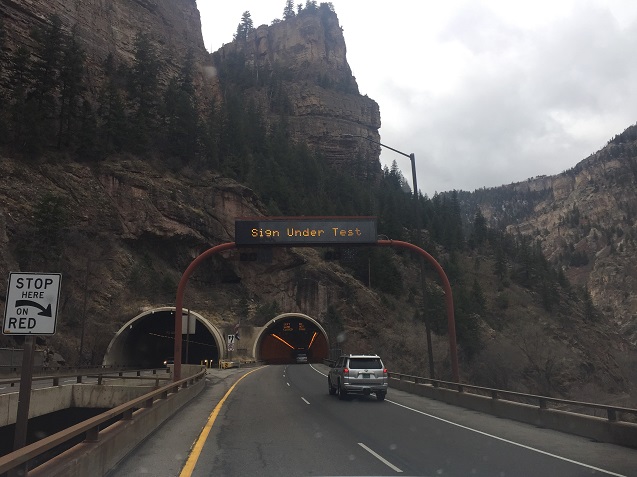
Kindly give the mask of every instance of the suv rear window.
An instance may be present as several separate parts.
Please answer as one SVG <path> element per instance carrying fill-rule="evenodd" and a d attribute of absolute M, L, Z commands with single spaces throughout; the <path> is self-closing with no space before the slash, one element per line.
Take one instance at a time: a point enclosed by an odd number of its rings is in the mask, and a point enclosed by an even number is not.
<path fill-rule="evenodd" d="M 354 369 L 377 369 L 382 368 L 381 360 L 378 358 L 349 358 L 349 368 Z"/>

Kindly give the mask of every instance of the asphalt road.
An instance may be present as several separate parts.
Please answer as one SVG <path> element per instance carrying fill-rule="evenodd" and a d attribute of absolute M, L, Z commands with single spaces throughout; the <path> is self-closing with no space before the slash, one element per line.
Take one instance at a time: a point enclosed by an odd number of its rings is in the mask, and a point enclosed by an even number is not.
<path fill-rule="evenodd" d="M 637 451 L 607 444 L 595 443 L 585 439 L 469 411 L 391 389 L 385 401 L 380 403 L 372 396 L 341 401 L 327 393 L 326 367 L 319 365 L 266 366 L 255 370 L 211 370 L 206 389 L 183 410 L 167 422 L 113 471 L 109 476 L 307 476 L 311 475 L 350 476 L 412 475 L 427 476 L 599 476 L 613 475 L 637 476 Z"/>

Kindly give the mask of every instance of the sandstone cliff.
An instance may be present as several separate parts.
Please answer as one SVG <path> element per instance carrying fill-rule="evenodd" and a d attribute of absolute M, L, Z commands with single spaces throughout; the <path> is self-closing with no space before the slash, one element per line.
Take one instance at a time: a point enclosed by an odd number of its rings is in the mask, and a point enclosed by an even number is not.
<path fill-rule="evenodd" d="M 8 32 L 6 46 L 9 54 L 22 45 L 32 49 L 34 42 L 31 32 L 35 28 L 43 28 L 54 14 L 60 18 L 63 28 L 68 32 L 75 28 L 87 57 L 88 89 L 97 96 L 104 72 L 103 64 L 110 53 L 120 63 L 129 63 L 133 56 L 135 36 L 145 32 L 158 52 L 164 65 L 165 79 L 175 75 L 188 51 L 192 50 L 200 65 L 196 79 L 201 95 L 213 94 L 207 90 L 215 80 L 204 73 L 204 66 L 207 55 L 203 43 L 200 17 L 195 0 L 114 0 L 110 1 L 92 0 L 83 1 L 67 0 L 3 0 L 0 4 L 0 14 L 3 18 L 5 28 Z"/>
<path fill-rule="evenodd" d="M 528 235 L 539 241 L 547 258 L 562 268 L 572 283 L 588 288 L 595 304 L 607 320 L 615 325 L 625 337 L 637 344 L 637 210 L 637 126 L 632 126 L 602 149 L 579 163 L 574 168 L 556 176 L 544 176 L 486 191 L 476 191 L 474 199 L 487 217 L 495 223 L 505 221 L 510 232 Z"/>
<path fill-rule="evenodd" d="M 320 150 L 331 164 L 342 169 L 352 169 L 355 161 L 364 162 L 363 174 L 374 175 L 380 173 L 379 146 L 359 137 L 363 136 L 379 142 L 380 114 L 378 104 L 369 97 L 360 95 L 356 81 L 347 62 L 345 40 L 336 14 L 323 4 L 320 9 L 313 11 L 304 11 L 290 19 L 270 25 L 261 25 L 248 35 L 246 40 L 237 39 L 225 45 L 212 55 L 214 64 L 221 67 L 231 59 L 241 58 L 252 72 L 252 82 L 245 90 L 246 95 L 255 99 L 273 123 L 284 116 L 290 126 L 292 139 L 297 142 L 303 142 Z M 284 91 L 284 98 L 278 97 L 278 103 L 284 102 L 290 105 L 289 110 L 281 114 L 272 103 L 272 95 Z"/>
<path fill-rule="evenodd" d="M 74 163 L 60 154 L 26 163 L 5 154 L 0 160 L 0 291 L 5 289 L 9 270 L 38 270 L 64 273 L 59 334 L 48 341 L 74 363 L 80 327 L 85 320 L 91 361 L 98 362 L 110 337 L 121 325 L 144 308 L 174 304 L 176 285 L 185 267 L 206 247 L 232 239 L 234 217 L 264 213 L 258 197 L 248 188 L 214 172 L 173 171 L 120 153 L 92 165 Z M 240 86 L 247 97 L 255 99 L 272 124 L 281 119 L 289 121 L 293 139 L 315 145 L 336 167 L 349 168 L 363 162 L 362 173 L 378 173 L 378 146 L 355 136 L 377 139 L 380 120 L 377 103 L 360 95 L 345 57 L 345 46 L 335 12 L 323 11 L 257 29 L 245 43 L 233 42 L 212 56 L 221 70 L 238 53 L 251 71 L 250 80 Z M 419 298 L 413 289 L 400 299 L 371 290 L 337 264 L 324 262 L 314 249 L 290 250 L 276 249 L 271 262 L 245 264 L 229 253 L 208 262 L 191 280 L 186 295 L 187 305 L 217 323 L 235 323 L 240 319 L 259 326 L 259 307 L 276 303 L 280 311 L 305 313 L 323 320 L 330 304 L 340 318 L 348 349 L 373 349 L 383 353 L 392 369 L 419 374 L 426 370 L 423 323 L 414 319 Z M 100 87 L 97 67 L 110 51 L 123 61 L 131 56 L 132 40 L 138 31 L 146 31 L 170 66 L 192 46 L 199 55 L 199 94 L 213 94 L 223 101 L 223 92 L 204 75 L 208 58 L 203 49 L 194 0 L 86 2 L 33 0 L 0 2 L 10 36 L 9 49 L 29 42 L 28 31 L 53 12 L 62 16 L 65 28 L 77 27 L 87 35 L 87 55 L 94 71 L 90 85 L 94 92 Z M 528 352 L 554 351 L 547 343 L 555 344 L 561 354 L 546 356 L 547 362 L 558 358 L 564 363 L 559 392 L 568 393 L 583 382 L 607 393 L 623 393 L 630 387 L 612 353 L 624 343 L 603 326 L 580 327 L 579 317 L 567 326 L 543 312 L 532 292 L 515 287 L 509 310 L 497 311 L 503 321 L 515 322 L 508 337 L 484 326 L 493 360 L 481 359 L 462 373 L 491 385 L 495 373 L 510 377 L 510 382 L 500 384 L 522 391 L 539 389 L 529 376 L 529 366 L 513 343 L 519 343 L 518 326 L 530 321 L 553 331 L 539 346 L 528 345 Z M 418 268 L 407 255 L 393 257 L 407 284 L 419 283 Z M 449 377 L 445 336 L 434 340 L 438 377 Z M 461 267 L 485 284 L 494 279 L 485 266 L 478 274 L 473 259 L 466 257 Z M 537 197 L 547 200 L 549 178 L 532 184 Z M 288 98 L 283 112 L 272 106 L 271 93 Z M 571 183 L 567 179 L 556 189 L 567 195 Z M 522 199 L 518 207 L 528 207 L 529 200 Z M 488 376 L 478 376 L 480 366 Z"/>

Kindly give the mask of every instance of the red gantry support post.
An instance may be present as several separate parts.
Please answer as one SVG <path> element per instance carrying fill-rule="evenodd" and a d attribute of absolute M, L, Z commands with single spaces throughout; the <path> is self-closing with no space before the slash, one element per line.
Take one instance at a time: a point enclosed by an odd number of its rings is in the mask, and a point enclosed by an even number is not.
<path fill-rule="evenodd" d="M 174 372 L 173 381 L 179 381 L 181 378 L 182 342 L 182 320 L 183 298 L 186 285 L 190 276 L 203 260 L 215 254 L 225 250 L 231 249 L 236 247 L 235 242 L 229 242 L 212 247 L 201 254 L 190 264 L 183 274 L 178 286 L 175 307 L 175 331 L 174 354 Z"/>
<path fill-rule="evenodd" d="M 445 293 L 445 300 L 447 312 L 449 343 L 449 348 L 453 380 L 456 384 L 460 382 L 457 352 L 456 333 L 454 311 L 452 292 L 449 280 L 440 264 L 428 253 L 419 247 L 410 243 L 396 240 L 378 240 L 377 244 L 383 246 L 395 246 L 409 249 L 421 255 L 429 261 L 435 268 L 442 282 Z"/>

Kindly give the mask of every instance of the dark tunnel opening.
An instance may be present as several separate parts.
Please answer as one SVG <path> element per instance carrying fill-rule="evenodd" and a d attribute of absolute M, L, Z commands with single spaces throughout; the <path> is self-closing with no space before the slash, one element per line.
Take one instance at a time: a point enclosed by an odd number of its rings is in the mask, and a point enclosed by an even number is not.
<path fill-rule="evenodd" d="M 118 337 L 120 343 L 111 350 L 118 356 L 109 356 L 109 360 L 130 366 L 148 368 L 161 367 L 167 362 L 174 361 L 174 311 L 155 311 L 143 316 L 131 324 Z M 201 321 L 197 320 L 194 332 L 182 334 L 182 351 L 181 362 L 185 364 L 200 364 L 206 361 L 218 363 L 220 355 L 219 350 L 213 335 Z"/>
<path fill-rule="evenodd" d="M 289 364 L 297 362 L 297 355 L 306 354 L 308 363 L 319 363 L 328 357 L 328 342 L 323 332 L 315 323 L 300 316 L 291 316 L 278 319 L 268 327 L 260 344 L 260 359 L 268 364 Z"/>

